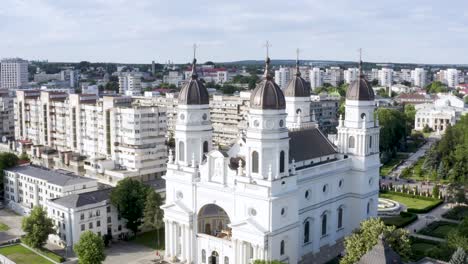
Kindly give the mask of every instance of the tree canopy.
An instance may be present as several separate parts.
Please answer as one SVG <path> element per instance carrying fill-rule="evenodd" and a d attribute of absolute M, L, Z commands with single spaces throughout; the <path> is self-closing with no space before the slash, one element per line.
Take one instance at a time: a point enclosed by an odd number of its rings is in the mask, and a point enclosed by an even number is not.
<path fill-rule="evenodd" d="M 159 248 L 160 242 L 160 238 L 159 229 L 163 227 L 164 222 L 163 221 L 164 211 L 159 207 L 162 205 L 163 201 L 159 193 L 152 190 L 150 190 L 146 198 L 145 207 L 143 215 L 143 227 L 152 229 L 156 229 L 157 233 L 157 245 Z"/>
<path fill-rule="evenodd" d="M 346 255 L 340 260 L 340 264 L 349 264 L 356 263 L 362 256 L 376 245 L 378 241 L 378 237 L 382 234 L 390 247 L 400 255 L 402 259 L 406 260 L 410 257 L 411 250 L 408 231 L 404 229 L 396 229 L 395 226 L 387 226 L 378 218 L 372 218 L 365 221 L 361 222 L 360 229 L 349 236 L 345 238 L 345 247 Z"/>
<path fill-rule="evenodd" d="M 439 81 L 434 81 L 426 86 L 426 92 L 429 93 L 440 93 L 447 92 L 448 90 L 447 86 L 443 83 Z"/>
<path fill-rule="evenodd" d="M 104 251 L 104 243 L 102 238 L 96 234 L 88 230 L 82 233 L 78 242 L 73 247 L 74 251 L 78 257 L 80 264 L 98 264 L 103 262 L 106 257 Z"/>
<path fill-rule="evenodd" d="M 464 219 L 458 226 L 455 230 L 450 231 L 448 235 L 447 236 L 447 240 L 448 246 L 455 249 L 460 248 L 461 248 L 466 251 L 468 251 L 468 217 L 465 217 Z"/>
<path fill-rule="evenodd" d="M 401 142 L 405 140 L 407 134 L 406 130 L 406 115 L 402 112 L 395 109 L 380 108 L 376 111 L 379 119 L 379 124 L 381 128 L 380 135 L 380 151 L 390 153 L 393 155 L 401 144 Z"/>
<path fill-rule="evenodd" d="M 54 225 L 51 219 L 47 217 L 47 212 L 40 206 L 35 206 L 32 210 L 29 216 L 22 218 L 22 229 L 26 234 L 22 240 L 28 245 L 35 248 L 41 248 L 45 244 L 47 240 L 49 235 L 55 233 Z"/>
<path fill-rule="evenodd" d="M 126 225 L 127 228 L 133 231 L 136 236 L 137 231 L 142 222 L 146 199 L 148 191 L 148 187 L 139 181 L 131 178 L 125 178 L 117 183 L 117 186 L 112 190 L 111 195 L 111 202 L 114 206 L 118 208 L 120 215 L 127 220 Z"/>

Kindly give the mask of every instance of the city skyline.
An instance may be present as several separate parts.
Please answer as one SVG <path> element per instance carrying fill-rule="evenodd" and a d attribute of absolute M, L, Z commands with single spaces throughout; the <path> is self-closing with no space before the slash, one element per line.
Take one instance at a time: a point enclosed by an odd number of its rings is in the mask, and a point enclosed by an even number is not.
<path fill-rule="evenodd" d="M 84 60 L 97 62 L 147 63 L 153 59 L 160 63 L 170 60 L 179 63 L 189 62 L 192 54 L 191 46 L 195 42 L 200 47 L 197 56 L 200 61 L 234 61 L 252 59 L 262 59 L 264 55 L 263 43 L 267 39 L 272 43 L 271 54 L 272 59 L 284 59 L 295 58 L 295 48 L 301 48 L 301 58 L 305 60 L 326 60 L 353 61 L 357 59 L 357 49 L 361 46 L 364 50 L 363 60 L 378 62 L 444 64 L 465 64 L 462 44 L 468 40 L 468 5 L 465 1 L 453 1 L 450 5 L 433 1 L 389 1 L 376 3 L 369 1 L 296 1 L 292 3 L 275 2 L 261 3 L 243 1 L 224 3 L 209 1 L 199 1 L 196 6 L 172 2 L 140 1 L 136 4 L 126 0 L 114 1 L 85 1 L 69 3 L 43 0 L 17 1 L 6 0 L 0 13 L 0 20 L 6 21 L 0 29 L 1 34 L 8 37 L 0 45 L 0 57 L 22 57 L 27 59 L 72 62 Z"/>

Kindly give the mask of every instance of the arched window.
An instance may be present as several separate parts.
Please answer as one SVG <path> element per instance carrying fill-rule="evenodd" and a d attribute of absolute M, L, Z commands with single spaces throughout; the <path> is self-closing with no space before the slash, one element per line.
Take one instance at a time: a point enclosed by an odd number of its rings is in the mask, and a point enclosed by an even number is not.
<path fill-rule="evenodd" d="M 305 220 L 307 221 L 304 224 L 304 244 L 308 243 L 310 241 L 309 237 L 310 229 L 310 224 L 309 220 Z"/>
<path fill-rule="evenodd" d="M 280 173 L 284 173 L 285 169 L 285 153 L 286 152 L 282 151 L 280 153 Z"/>
<path fill-rule="evenodd" d="M 372 148 L 372 136 L 369 136 L 369 148 Z"/>
<path fill-rule="evenodd" d="M 259 155 L 257 151 L 253 151 L 252 154 L 252 173 L 258 173 L 259 171 Z"/>
<path fill-rule="evenodd" d="M 208 151 L 208 146 L 209 148 L 208 141 L 204 141 L 203 146 L 203 153 L 207 153 Z"/>
<path fill-rule="evenodd" d="M 283 239 L 280 243 L 280 255 L 284 255 L 285 253 L 285 242 Z"/>
<path fill-rule="evenodd" d="M 185 145 L 183 141 L 180 141 L 179 144 L 179 161 L 184 161 L 185 159 Z"/>
<path fill-rule="evenodd" d="M 224 264 L 229 264 L 229 257 L 225 256 L 224 259 Z"/>
<path fill-rule="evenodd" d="M 367 205 L 367 213 L 369 216 L 370 210 L 371 202 L 369 201 Z"/>
<path fill-rule="evenodd" d="M 327 234 L 327 215 L 325 212 L 322 216 L 322 222 L 321 231 L 321 235 L 324 236 Z"/>
<path fill-rule="evenodd" d="M 354 148 L 355 146 L 355 140 L 354 136 L 350 136 L 349 138 L 348 147 L 350 148 Z"/>
<path fill-rule="evenodd" d="M 206 251 L 204 250 L 202 250 L 202 263 L 206 263 Z"/>
<path fill-rule="evenodd" d="M 343 226 L 343 207 L 339 207 L 338 212 L 338 229 L 342 228 Z"/>

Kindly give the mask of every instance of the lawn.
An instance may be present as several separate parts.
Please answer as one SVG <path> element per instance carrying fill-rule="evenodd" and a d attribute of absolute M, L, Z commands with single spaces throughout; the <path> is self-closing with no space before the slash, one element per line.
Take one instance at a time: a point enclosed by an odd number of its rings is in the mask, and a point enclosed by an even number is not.
<path fill-rule="evenodd" d="M 456 229 L 458 225 L 456 224 L 443 221 L 437 221 L 431 223 L 423 229 L 418 232 L 419 233 L 425 235 L 441 238 L 446 238 L 447 234 L 452 230 Z"/>
<path fill-rule="evenodd" d="M 407 197 L 393 193 L 380 193 L 379 197 L 390 199 L 398 202 L 405 205 L 407 208 L 422 209 L 427 208 L 425 207 L 431 206 L 438 202 L 434 201 L 415 198 Z"/>
<path fill-rule="evenodd" d="M 160 239 L 159 237 L 160 244 L 157 247 L 157 234 L 156 230 L 154 230 L 147 232 L 136 235 L 138 236 L 133 241 L 137 243 L 154 249 L 158 249 L 163 250 L 165 241 L 164 234 L 165 236 L 164 228 L 161 228 L 159 232 Z"/>
<path fill-rule="evenodd" d="M 448 261 L 453 253 L 453 249 L 448 248 L 446 244 L 428 240 L 412 237 L 410 237 L 411 249 L 411 255 L 410 259 L 413 261 L 417 261 L 424 257 L 429 257 L 446 261 Z"/>
<path fill-rule="evenodd" d="M 443 217 L 449 219 L 462 221 L 465 217 L 468 217 L 468 206 L 456 206 L 442 215 Z"/>
<path fill-rule="evenodd" d="M 5 224 L 0 222 L 0 232 L 4 231 L 8 231 L 10 229 L 8 225 Z"/>
<path fill-rule="evenodd" d="M 53 263 L 46 259 L 40 256 L 28 249 L 19 244 L 17 245 L 0 248 L 0 253 L 18 264 L 53 264 Z"/>
<path fill-rule="evenodd" d="M 389 226 L 392 225 L 398 227 L 396 228 L 401 228 L 406 226 L 413 222 L 418 218 L 416 214 L 404 212 L 401 212 L 400 215 L 396 216 L 386 217 L 381 217 L 381 219 L 385 224 Z"/>
<path fill-rule="evenodd" d="M 380 175 L 383 176 L 388 176 L 388 175 L 396 166 L 396 165 L 400 163 L 402 159 L 395 158 L 382 165 L 382 167 L 380 169 Z"/>
<path fill-rule="evenodd" d="M 60 263 L 65 261 L 65 260 L 62 256 L 58 255 L 53 252 L 46 249 L 35 249 L 37 250 L 42 254 L 46 256 L 55 261 Z"/>

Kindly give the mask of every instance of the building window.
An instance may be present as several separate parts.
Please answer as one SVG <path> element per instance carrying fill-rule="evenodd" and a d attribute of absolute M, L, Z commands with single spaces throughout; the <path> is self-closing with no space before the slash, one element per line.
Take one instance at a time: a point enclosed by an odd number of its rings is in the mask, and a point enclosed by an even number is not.
<path fill-rule="evenodd" d="M 84 231 L 85 229 L 85 225 L 83 224 L 81 224 L 81 231 Z"/>
<path fill-rule="evenodd" d="M 97 210 L 96 212 L 96 216 L 100 216 L 100 210 Z"/>
<path fill-rule="evenodd" d="M 372 148 L 372 136 L 369 136 L 369 148 Z"/>
<path fill-rule="evenodd" d="M 203 146 L 203 153 L 207 153 L 208 151 L 208 146 L 209 148 L 208 141 L 204 141 Z"/>
<path fill-rule="evenodd" d="M 92 229 L 93 227 L 93 222 L 90 222 L 89 225 L 89 229 Z"/>
<path fill-rule="evenodd" d="M 118 227 L 118 231 L 121 231 L 122 230 L 122 226 L 120 224 Z"/>
<path fill-rule="evenodd" d="M 370 210 L 371 202 L 369 201 L 367 205 L 367 214 L 369 215 L 370 214 Z"/>
<path fill-rule="evenodd" d="M 80 218 L 80 220 L 84 220 L 84 213 L 81 213 Z"/>
<path fill-rule="evenodd" d="M 179 144 L 179 161 L 183 161 L 185 160 L 184 158 L 185 152 L 184 147 L 185 149 L 185 145 L 183 141 L 180 141 Z"/>
<path fill-rule="evenodd" d="M 354 136 L 350 136 L 349 138 L 348 147 L 350 148 L 354 148 L 355 146 L 355 140 Z"/>
<path fill-rule="evenodd" d="M 111 223 L 111 217 L 107 217 L 107 223 Z"/>
<path fill-rule="evenodd" d="M 280 243 L 280 255 L 284 255 L 285 253 L 285 242 L 283 239 Z"/>
<path fill-rule="evenodd" d="M 257 151 L 253 151 L 252 154 L 252 173 L 258 173 L 259 171 L 259 155 Z"/>
<path fill-rule="evenodd" d="M 206 251 L 204 250 L 202 250 L 202 263 L 206 263 Z"/>
<path fill-rule="evenodd" d="M 109 206 L 108 205 L 106 209 L 108 214 L 109 213 L 111 212 L 111 207 Z"/>
<path fill-rule="evenodd" d="M 99 219 L 96 224 L 97 227 L 100 227 L 101 226 L 100 221 Z"/>
<path fill-rule="evenodd" d="M 229 257 L 225 256 L 224 260 L 224 264 L 229 264 Z"/>
<path fill-rule="evenodd" d="M 282 151 L 280 153 L 280 173 L 284 173 L 285 169 L 285 153 L 286 152 Z"/>
<path fill-rule="evenodd" d="M 308 243 L 310 241 L 309 237 L 310 229 L 310 224 L 309 220 L 305 220 L 307 221 L 304 224 L 304 244 Z"/>
<path fill-rule="evenodd" d="M 343 225 L 342 221 L 343 223 L 343 207 L 340 207 L 338 210 L 338 229 L 342 228 L 343 227 L 342 223 Z"/>
<path fill-rule="evenodd" d="M 327 215 L 325 212 L 322 216 L 322 222 L 321 231 L 321 235 L 324 236 L 327 234 Z"/>

